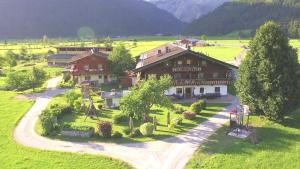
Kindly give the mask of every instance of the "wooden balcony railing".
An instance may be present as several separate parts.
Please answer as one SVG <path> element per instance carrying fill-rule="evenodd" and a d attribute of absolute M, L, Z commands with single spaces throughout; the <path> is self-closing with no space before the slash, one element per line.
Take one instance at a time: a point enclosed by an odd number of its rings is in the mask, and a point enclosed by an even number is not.
<path fill-rule="evenodd" d="M 229 79 L 226 78 L 222 79 L 174 79 L 173 81 L 173 85 L 176 86 L 182 86 L 193 85 L 191 86 L 196 85 L 228 85 L 232 84 L 233 80 L 228 78 Z"/>
<path fill-rule="evenodd" d="M 172 70 L 174 72 L 197 72 L 202 71 L 202 67 L 194 66 L 182 66 L 178 67 L 173 67 Z"/>

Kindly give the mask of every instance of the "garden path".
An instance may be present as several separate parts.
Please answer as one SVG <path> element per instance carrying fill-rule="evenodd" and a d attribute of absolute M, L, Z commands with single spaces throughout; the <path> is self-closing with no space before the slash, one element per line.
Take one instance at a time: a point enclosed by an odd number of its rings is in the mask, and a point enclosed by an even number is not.
<path fill-rule="evenodd" d="M 100 154 L 105 155 L 122 160 L 129 163 L 134 167 L 140 169 L 183 169 L 190 158 L 200 145 L 219 128 L 228 121 L 228 111 L 230 108 L 238 103 L 236 100 L 231 103 L 233 104 L 188 132 L 181 134 L 177 136 L 162 140 L 143 143 L 113 144 L 115 143 L 87 142 L 86 143 L 54 140 L 38 135 L 35 131 L 34 127 L 42 110 L 44 110 L 52 97 L 63 93 L 67 90 L 57 89 L 55 87 L 58 82 L 59 82 L 60 78 L 50 79 L 48 85 L 48 90 L 40 94 L 34 94 L 30 97 L 37 99 L 33 106 L 21 120 L 14 131 L 14 139 L 20 144 L 30 147 L 46 150 L 70 152 L 89 154 Z"/>

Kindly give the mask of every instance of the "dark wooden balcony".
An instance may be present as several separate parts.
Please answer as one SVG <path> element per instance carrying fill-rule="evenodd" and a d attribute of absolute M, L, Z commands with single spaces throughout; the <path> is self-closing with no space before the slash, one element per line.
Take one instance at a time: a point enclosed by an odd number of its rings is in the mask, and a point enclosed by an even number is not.
<path fill-rule="evenodd" d="M 69 71 L 71 74 L 77 76 L 82 75 L 97 74 L 102 73 L 105 71 L 102 69 L 80 69 L 82 70 L 76 69 L 70 69 Z"/>
<path fill-rule="evenodd" d="M 210 79 L 174 79 L 173 81 L 173 85 L 176 86 L 190 86 L 207 85 L 228 85 L 232 84 L 233 80 L 229 78 L 215 78 L 217 79 L 212 78 Z"/>
<path fill-rule="evenodd" d="M 173 67 L 172 70 L 174 72 L 197 72 L 202 71 L 202 67 L 198 66 L 180 66 L 176 67 Z"/>

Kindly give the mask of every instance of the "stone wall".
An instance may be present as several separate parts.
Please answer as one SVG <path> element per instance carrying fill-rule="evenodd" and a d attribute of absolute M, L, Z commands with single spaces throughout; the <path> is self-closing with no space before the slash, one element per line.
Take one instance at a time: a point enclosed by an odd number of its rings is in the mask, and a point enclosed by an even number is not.
<path fill-rule="evenodd" d="M 74 131 L 76 130 L 72 131 L 62 130 L 61 133 L 63 136 L 76 137 L 88 138 L 92 137 L 94 133 L 94 129 L 92 129 L 86 132 L 82 131 Z"/>

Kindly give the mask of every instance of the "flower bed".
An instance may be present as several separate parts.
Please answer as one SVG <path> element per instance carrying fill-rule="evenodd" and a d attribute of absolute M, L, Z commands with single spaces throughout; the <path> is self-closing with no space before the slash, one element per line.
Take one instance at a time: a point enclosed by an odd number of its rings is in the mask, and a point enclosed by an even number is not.
<path fill-rule="evenodd" d="M 76 137 L 88 138 L 92 137 L 94 133 L 94 129 L 93 127 L 81 126 L 74 126 L 67 124 L 65 125 L 64 125 L 61 131 L 61 133 L 63 136 Z"/>

